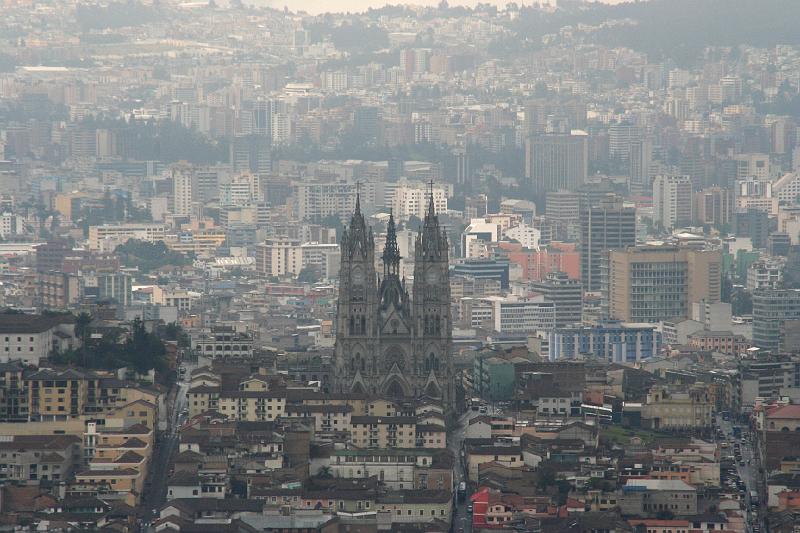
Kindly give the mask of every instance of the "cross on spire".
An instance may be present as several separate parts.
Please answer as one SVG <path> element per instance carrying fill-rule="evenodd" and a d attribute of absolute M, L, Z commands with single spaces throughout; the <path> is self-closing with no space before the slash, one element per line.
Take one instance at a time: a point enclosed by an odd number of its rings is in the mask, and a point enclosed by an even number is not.
<path fill-rule="evenodd" d="M 429 184 L 429 200 L 428 211 L 427 216 L 431 217 L 435 215 L 434 202 L 434 196 L 433 187 L 434 181 L 431 177 Z"/>

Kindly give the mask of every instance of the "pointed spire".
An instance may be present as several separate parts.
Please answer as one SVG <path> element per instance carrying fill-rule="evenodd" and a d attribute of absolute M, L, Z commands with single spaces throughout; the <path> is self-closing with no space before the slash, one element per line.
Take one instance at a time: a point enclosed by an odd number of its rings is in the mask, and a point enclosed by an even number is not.
<path fill-rule="evenodd" d="M 430 180 L 429 199 L 428 212 L 426 218 L 435 216 L 434 196 L 433 187 L 433 179 Z"/>
<path fill-rule="evenodd" d="M 355 205 L 355 209 L 350 221 L 347 247 L 351 257 L 356 249 L 361 250 L 362 255 L 367 250 L 372 248 L 371 234 L 361 210 L 360 203 L 360 191 L 357 187 L 357 192 Z M 360 183 L 356 185 L 360 186 Z"/>
<path fill-rule="evenodd" d="M 390 214 L 387 226 L 387 232 L 386 241 L 383 253 L 384 270 L 385 276 L 394 275 L 399 275 L 399 263 L 401 258 L 397 241 L 396 225 L 393 217 L 393 213 L 390 209 Z"/>

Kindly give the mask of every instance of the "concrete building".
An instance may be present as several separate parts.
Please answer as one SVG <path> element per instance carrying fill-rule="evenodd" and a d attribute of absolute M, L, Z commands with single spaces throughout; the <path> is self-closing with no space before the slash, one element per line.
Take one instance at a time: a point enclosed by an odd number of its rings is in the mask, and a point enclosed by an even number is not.
<path fill-rule="evenodd" d="M 118 245 L 123 244 L 131 239 L 135 239 L 142 240 L 153 243 L 160 241 L 164 241 L 166 237 L 166 226 L 161 224 L 131 223 L 126 224 L 106 224 L 98 226 L 91 226 L 89 229 L 88 245 L 91 250 L 113 251 Z"/>
<path fill-rule="evenodd" d="M 688 248 L 671 246 L 641 246 L 620 250 L 612 250 L 608 256 L 608 274 L 605 282 L 604 293 L 608 306 L 608 313 L 611 318 L 636 322 L 656 322 L 677 317 L 690 317 L 693 303 L 703 300 L 711 304 L 720 301 L 721 281 L 721 253 L 715 250 L 696 250 Z"/>
<path fill-rule="evenodd" d="M 289 276 L 296 277 L 304 268 L 309 267 L 315 268 L 319 274 L 325 277 L 334 274 L 332 266 L 335 266 L 336 261 L 330 261 L 331 257 L 339 258 L 339 246 L 335 244 L 311 243 L 302 243 L 298 240 L 276 238 L 278 239 L 268 239 L 262 243 L 257 245 L 255 254 L 256 262 L 256 272 L 263 277 L 280 277 Z"/>
<path fill-rule="evenodd" d="M 636 211 L 634 207 L 625 205 L 619 197 L 609 196 L 604 199 L 582 211 L 580 216 L 581 232 L 580 246 L 581 260 L 581 275 L 584 291 L 600 291 L 602 286 L 601 279 L 601 262 L 610 249 L 622 249 L 636 244 Z"/>
<path fill-rule="evenodd" d="M 696 224 L 703 225 L 710 225 L 719 228 L 731 224 L 734 208 L 734 204 L 732 191 L 728 188 L 718 187 L 711 187 L 694 193 L 694 219 Z"/>
<path fill-rule="evenodd" d="M 748 289 L 752 291 L 762 289 L 779 289 L 783 280 L 783 274 L 786 262 L 785 259 L 777 257 L 765 257 L 753 263 L 748 267 L 746 285 Z"/>
<path fill-rule="evenodd" d="M 665 229 L 672 229 L 690 224 L 692 220 L 692 182 L 690 176 L 680 176 L 658 175 L 653 182 L 653 202 L 654 222 Z"/>
<path fill-rule="evenodd" d="M 503 333 L 529 333 L 552 330 L 555 326 L 555 304 L 541 297 L 524 299 L 512 297 L 490 297 L 483 299 L 493 307 L 492 315 L 494 330 Z"/>
<path fill-rule="evenodd" d="M 545 299 L 555 304 L 555 327 L 562 327 L 582 322 L 582 292 L 580 280 L 570 279 L 565 272 L 554 272 L 548 274 L 544 280 L 531 282 L 530 288 L 544 296 Z"/>
<path fill-rule="evenodd" d="M 533 185 L 536 190 L 543 193 L 562 189 L 575 190 L 586 181 L 588 169 L 588 135 L 584 132 L 575 130 L 568 135 L 562 134 L 540 135 L 531 138 L 526 141 L 525 160 L 525 176 Z"/>
<path fill-rule="evenodd" d="M 193 186 L 194 179 L 193 176 L 193 169 L 187 164 L 176 164 L 171 170 L 172 183 L 173 187 L 173 197 L 172 214 L 180 216 L 188 216 L 192 214 Z"/>
<path fill-rule="evenodd" d="M 430 201 L 431 191 L 425 187 L 421 185 L 417 187 L 408 185 L 395 187 L 392 202 L 392 207 L 395 218 L 403 221 L 407 220 L 412 216 L 419 218 L 420 220 L 424 219 L 427 207 Z M 447 194 L 447 190 L 435 186 L 432 191 L 434 204 L 436 211 L 440 213 L 444 213 L 448 210 Z"/>
<path fill-rule="evenodd" d="M 463 231 L 461 237 L 461 246 L 464 258 L 480 257 L 480 252 L 481 248 L 475 244 L 496 242 L 500 240 L 503 228 L 501 224 L 484 218 L 471 219 L 470 224 Z"/>
<path fill-rule="evenodd" d="M 14 360 L 20 360 L 26 364 L 39 365 L 40 361 L 45 360 L 53 350 L 64 350 L 78 346 L 79 342 L 75 334 L 75 321 L 71 315 L 51 316 L 20 314 L 0 314 L 0 363 L 4 363 Z"/>
<path fill-rule="evenodd" d="M 201 331 L 192 335 L 191 342 L 192 347 L 198 355 L 210 358 L 221 358 L 225 357 L 244 358 L 248 358 L 252 356 L 253 346 L 253 339 L 251 335 L 243 333 L 236 332 L 229 328 L 217 327 L 207 331 Z"/>
<path fill-rule="evenodd" d="M 697 502 L 698 498 L 696 488 L 683 481 L 677 480 L 631 479 L 623 487 L 617 499 L 621 513 L 626 516 L 653 517 L 668 511 L 675 516 L 695 516 L 698 510 Z"/>
<path fill-rule="evenodd" d="M 752 296 L 753 304 L 753 345 L 763 350 L 777 351 L 781 349 L 784 336 L 784 322 L 800 319 L 800 289 L 765 289 L 754 291 Z"/>
<path fill-rule="evenodd" d="M 592 327 L 581 327 L 577 326 L 555 329 L 548 334 L 549 356 L 551 361 L 567 359 L 595 358 L 612 362 L 635 362 L 652 358 L 660 352 L 662 342 L 661 335 L 654 325 L 625 323 L 617 321 L 607 321 Z"/>
<path fill-rule="evenodd" d="M 694 386 L 684 390 L 671 387 L 655 386 L 648 391 L 646 402 L 642 409 L 642 419 L 643 423 L 654 429 L 671 429 L 694 430 L 707 428 L 713 426 L 713 418 L 714 404 L 706 386 Z"/>

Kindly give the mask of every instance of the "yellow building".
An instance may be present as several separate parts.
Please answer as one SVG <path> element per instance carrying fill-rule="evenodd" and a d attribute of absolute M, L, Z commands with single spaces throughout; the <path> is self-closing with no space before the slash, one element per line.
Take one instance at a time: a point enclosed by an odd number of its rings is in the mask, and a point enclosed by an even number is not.
<path fill-rule="evenodd" d="M 140 472 L 131 468 L 126 469 L 98 470 L 87 469 L 76 474 L 74 483 L 68 488 L 67 493 L 72 496 L 93 496 L 102 495 L 106 498 L 121 500 L 131 506 L 136 506 L 139 502 L 144 481 Z"/>
<path fill-rule="evenodd" d="M 351 441 L 355 447 L 364 448 L 416 448 L 416 417 L 401 417 L 351 416 Z"/>
<path fill-rule="evenodd" d="M 694 386 L 684 390 L 673 389 L 661 386 L 655 386 L 648 391 L 646 404 L 642 407 L 642 415 L 643 423 L 649 423 L 653 429 L 692 429 L 710 427 L 713 420 L 712 416 L 714 405 L 707 389 L 702 386 Z"/>

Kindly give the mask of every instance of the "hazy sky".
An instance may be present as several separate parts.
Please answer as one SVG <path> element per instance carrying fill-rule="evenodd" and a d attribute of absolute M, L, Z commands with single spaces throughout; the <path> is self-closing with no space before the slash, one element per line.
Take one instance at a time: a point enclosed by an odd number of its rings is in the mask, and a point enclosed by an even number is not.
<path fill-rule="evenodd" d="M 338 12 L 348 11 L 353 12 L 365 11 L 369 8 L 381 7 L 387 4 L 408 4 L 432 6 L 437 5 L 441 0 L 249 0 L 245 0 L 246 4 L 266 5 L 275 8 L 288 7 L 291 11 L 301 10 L 314 14 L 333 11 Z M 460 5 L 473 6 L 479 3 L 489 3 L 501 6 L 506 4 L 510 0 L 448 0 L 449 5 Z M 554 3 L 558 0 L 518 0 L 518 4 L 529 5 L 540 3 Z M 594 0 L 604 3 L 613 4 L 620 3 L 627 0 Z"/>

